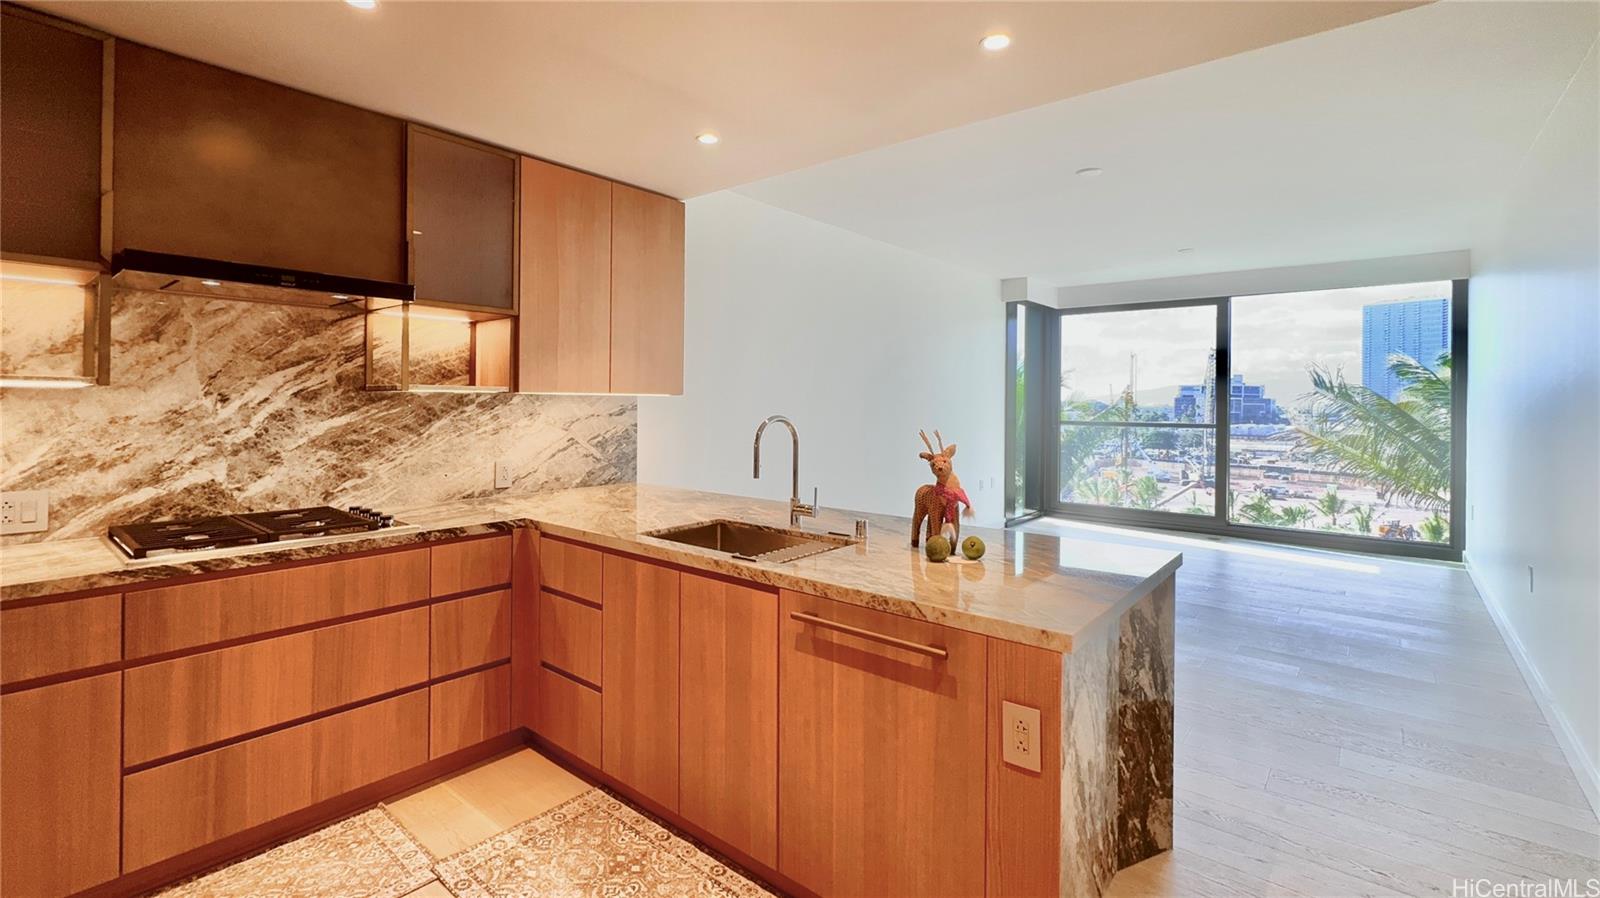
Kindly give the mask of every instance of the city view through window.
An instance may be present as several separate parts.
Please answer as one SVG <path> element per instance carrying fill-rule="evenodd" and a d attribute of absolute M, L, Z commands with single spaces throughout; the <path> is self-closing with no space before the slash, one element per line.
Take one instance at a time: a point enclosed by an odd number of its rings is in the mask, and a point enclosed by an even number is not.
<path fill-rule="evenodd" d="M 1242 297 L 1231 300 L 1230 378 L 1219 384 L 1216 348 L 1217 303 L 1063 315 L 1061 329 L 1061 402 L 1058 480 L 1060 502 L 1212 516 L 1218 513 L 1217 463 L 1227 464 L 1228 496 L 1220 497 L 1227 520 L 1237 524 L 1322 531 L 1391 540 L 1447 544 L 1450 537 L 1451 429 L 1451 282 L 1442 282 Z M 1228 458 L 1218 460 L 1217 391 L 1226 389 Z"/>

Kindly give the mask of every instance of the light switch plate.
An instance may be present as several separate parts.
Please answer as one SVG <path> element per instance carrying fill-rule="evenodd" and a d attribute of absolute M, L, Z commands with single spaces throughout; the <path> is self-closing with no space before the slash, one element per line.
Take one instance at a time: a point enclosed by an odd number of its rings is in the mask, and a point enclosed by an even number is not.
<path fill-rule="evenodd" d="M 1034 772 L 1041 772 L 1040 745 L 1040 710 L 1005 701 L 1003 705 L 1002 724 L 1002 755 L 1005 763 Z"/>
<path fill-rule="evenodd" d="M 48 518 L 49 492 L 44 490 L 12 491 L 0 493 L 0 534 L 15 534 L 47 531 L 49 527 Z"/>

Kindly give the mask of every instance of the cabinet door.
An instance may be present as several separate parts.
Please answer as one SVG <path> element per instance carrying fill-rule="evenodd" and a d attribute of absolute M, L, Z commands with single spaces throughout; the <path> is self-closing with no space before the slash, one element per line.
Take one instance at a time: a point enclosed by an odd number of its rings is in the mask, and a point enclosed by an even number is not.
<path fill-rule="evenodd" d="M 986 640 L 981 636 L 785 590 L 781 592 L 780 681 L 779 871 L 819 894 L 835 896 L 983 895 L 985 887 L 985 748 Z M 945 653 L 943 657 L 886 642 L 896 639 Z M 867 632 L 864 636 L 828 628 L 827 621 Z M 794 615 L 823 620 L 823 626 Z"/>
<path fill-rule="evenodd" d="M 503 151 L 412 125 L 408 127 L 407 179 L 410 232 L 411 273 L 418 300 L 511 311 L 515 304 L 515 275 L 516 157 Z"/>
<path fill-rule="evenodd" d="M 4 801 L 0 803 L 0 879 L 7 895 L 58 896 L 73 893 L 115 877 L 119 872 L 119 824 L 121 785 L 120 730 L 121 673 L 113 673 L 0 696 L 0 716 L 5 726 L 0 741 L 0 780 L 4 785 Z"/>
<path fill-rule="evenodd" d="M 679 573 L 672 569 L 609 554 L 604 558 L 602 628 L 604 685 L 602 689 L 602 770 L 672 811 L 678 806 Z"/>
<path fill-rule="evenodd" d="M 7 9 L 0 19 L 0 136 L 0 252 L 90 262 L 100 258 L 102 40 L 34 20 Z"/>
<path fill-rule="evenodd" d="M 610 385 L 612 183 L 604 179 L 525 157 L 521 161 L 520 245 L 519 390 L 523 392 L 608 392 Z"/>
<path fill-rule="evenodd" d="M 612 188 L 612 247 L 610 392 L 624 394 L 679 394 L 683 393 L 684 293 L 684 204 L 676 200 L 617 183 Z"/>
<path fill-rule="evenodd" d="M 775 593 L 697 575 L 681 575 L 680 632 L 680 814 L 764 864 L 777 866 L 778 684 L 778 598 Z"/>
<path fill-rule="evenodd" d="M 404 126 L 400 120 L 121 40 L 115 54 L 113 246 L 392 281 L 405 281 Z"/>

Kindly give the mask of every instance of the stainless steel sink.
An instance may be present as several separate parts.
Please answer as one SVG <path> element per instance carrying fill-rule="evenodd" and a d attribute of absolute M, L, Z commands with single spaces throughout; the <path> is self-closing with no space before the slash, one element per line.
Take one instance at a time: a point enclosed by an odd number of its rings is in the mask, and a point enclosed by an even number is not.
<path fill-rule="evenodd" d="M 771 527 L 735 520 L 718 519 L 709 521 L 660 529 L 648 532 L 643 535 L 730 554 L 736 558 L 781 563 L 815 555 L 852 544 L 852 540 L 845 536 Z"/>

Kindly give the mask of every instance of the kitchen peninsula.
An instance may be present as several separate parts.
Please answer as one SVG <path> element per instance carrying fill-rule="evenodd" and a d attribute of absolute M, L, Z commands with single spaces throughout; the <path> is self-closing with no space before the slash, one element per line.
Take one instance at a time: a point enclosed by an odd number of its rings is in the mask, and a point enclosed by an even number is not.
<path fill-rule="evenodd" d="M 99 885 L 120 890 L 159 884 L 528 740 L 790 890 L 820 894 L 1093 895 L 1118 869 L 1171 847 L 1173 586 L 1179 554 L 1008 531 L 975 530 L 991 547 L 979 564 L 932 563 L 907 546 L 907 520 L 871 516 L 869 539 L 789 563 L 763 563 L 647 535 L 662 528 L 721 519 L 781 526 L 783 503 L 627 483 L 397 512 L 414 529 L 304 547 L 131 567 L 100 538 L 6 547 L 0 593 L 6 718 L 5 773 L 38 793 L 7 796 L 5 873 L 64 894 Z M 806 530 L 851 532 L 855 516 L 824 510 Z M 280 683 L 268 695 L 253 671 Z"/>

